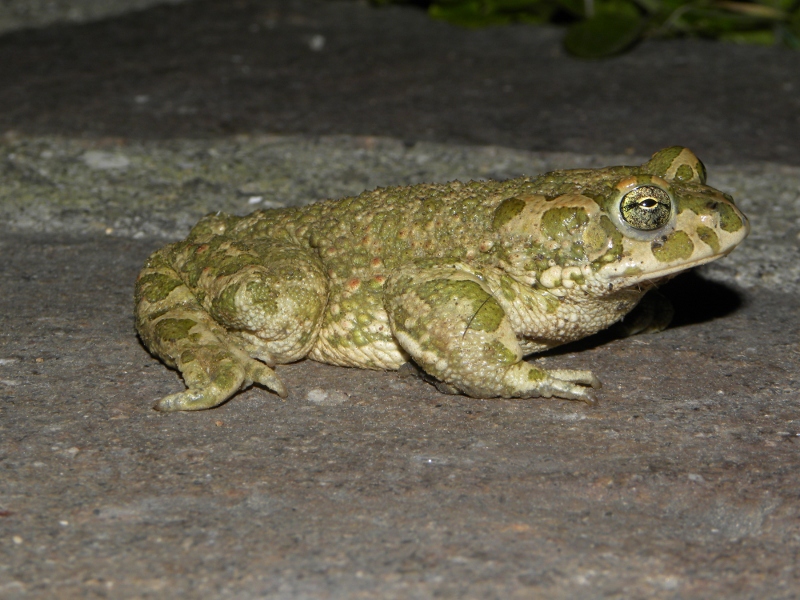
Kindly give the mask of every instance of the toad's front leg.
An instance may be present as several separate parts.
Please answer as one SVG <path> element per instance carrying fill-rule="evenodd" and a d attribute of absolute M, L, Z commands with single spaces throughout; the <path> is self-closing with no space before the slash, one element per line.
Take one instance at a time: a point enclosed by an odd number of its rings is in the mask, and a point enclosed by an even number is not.
<path fill-rule="evenodd" d="M 595 398 L 592 387 L 600 387 L 599 381 L 591 372 L 578 370 L 542 370 L 522 360 L 522 349 L 503 309 L 482 280 L 474 274 L 455 268 L 431 268 L 427 269 L 406 269 L 396 274 L 387 284 L 385 301 L 394 335 L 402 346 L 427 373 L 473 397 L 558 397 L 594 403 Z"/>

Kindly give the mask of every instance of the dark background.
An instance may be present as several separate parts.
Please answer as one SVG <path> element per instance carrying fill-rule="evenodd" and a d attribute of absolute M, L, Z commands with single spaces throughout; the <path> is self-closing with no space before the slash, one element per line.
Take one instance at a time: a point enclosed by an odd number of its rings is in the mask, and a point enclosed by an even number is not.
<path fill-rule="evenodd" d="M 623 56 L 601 61 L 578 60 L 566 55 L 559 43 L 563 30 L 517 25 L 468 30 L 428 19 L 423 11 L 407 7 L 376 8 L 364 3 L 256 0 L 204 1 L 162 6 L 90 24 L 53 26 L 8 34 L 0 39 L 0 131 L 73 136 L 161 139 L 255 133 L 358 134 L 473 144 L 489 144 L 548 151 L 648 154 L 666 145 L 687 145 L 708 162 L 772 161 L 800 165 L 800 53 L 785 48 L 736 45 L 699 40 L 647 41 Z"/>

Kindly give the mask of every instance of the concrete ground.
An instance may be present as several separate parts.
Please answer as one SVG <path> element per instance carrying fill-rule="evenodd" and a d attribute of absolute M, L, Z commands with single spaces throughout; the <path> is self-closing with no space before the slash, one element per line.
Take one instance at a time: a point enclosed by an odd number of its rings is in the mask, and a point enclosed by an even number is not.
<path fill-rule="evenodd" d="M 564 56 L 555 30 L 518 27 L 468 31 L 429 21 L 411 8 L 379 9 L 348 3 L 195 1 L 93 22 L 12 32 L 0 39 L 0 327 L 0 598 L 362 598 L 800 598 L 799 314 L 800 270 L 800 54 L 777 48 L 750 48 L 697 41 L 647 42 L 617 60 L 586 63 Z M 660 147 L 678 143 L 690 146 L 707 162 L 713 184 L 732 193 L 752 221 L 752 235 L 732 256 L 664 286 L 677 311 L 673 327 L 658 335 L 621 338 L 610 331 L 540 358 L 547 367 L 592 368 L 605 382 L 597 408 L 560 400 L 497 401 L 442 395 L 421 380 L 303 362 L 278 368 L 291 393 L 285 402 L 262 389 L 250 389 L 214 411 L 164 415 L 149 409 L 157 398 L 182 388 L 180 378 L 146 353 L 133 332 L 131 285 L 147 253 L 184 233 L 204 212 L 297 204 L 381 185 L 475 177 L 505 177 L 563 167 L 635 162 Z"/>

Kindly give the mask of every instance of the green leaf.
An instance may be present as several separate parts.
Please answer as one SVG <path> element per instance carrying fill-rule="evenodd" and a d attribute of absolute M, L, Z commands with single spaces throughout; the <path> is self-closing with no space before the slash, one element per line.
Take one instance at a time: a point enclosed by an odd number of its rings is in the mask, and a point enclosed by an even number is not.
<path fill-rule="evenodd" d="M 768 44 L 781 43 L 791 48 L 800 49 L 800 0 L 369 0 L 374 4 L 427 4 L 430 16 L 469 28 L 505 24 L 510 22 L 572 24 L 568 29 L 564 43 L 569 52 L 577 56 L 592 58 L 606 57 L 624 51 L 643 36 L 666 37 L 689 35 L 706 37 L 742 43 Z"/>
<path fill-rule="evenodd" d="M 603 58 L 620 53 L 629 47 L 639 39 L 643 30 L 643 18 L 626 13 L 617 13 L 603 12 L 591 18 L 574 24 L 569 27 L 564 39 L 564 43 L 567 50 L 574 55 L 584 58 Z"/>

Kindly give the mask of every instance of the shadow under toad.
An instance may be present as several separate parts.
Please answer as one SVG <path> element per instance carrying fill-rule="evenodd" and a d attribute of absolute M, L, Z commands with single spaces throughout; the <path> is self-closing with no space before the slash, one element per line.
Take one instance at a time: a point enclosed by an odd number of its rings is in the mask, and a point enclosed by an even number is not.
<path fill-rule="evenodd" d="M 744 302 L 742 293 L 731 286 L 705 279 L 693 270 L 676 277 L 658 288 L 658 292 L 670 301 L 675 311 L 674 316 L 668 328 L 684 327 L 719 319 L 738 310 Z M 534 356 L 554 356 L 596 348 L 612 340 L 627 337 L 622 324 L 616 324 L 611 327 L 592 336 L 540 353 Z"/>

